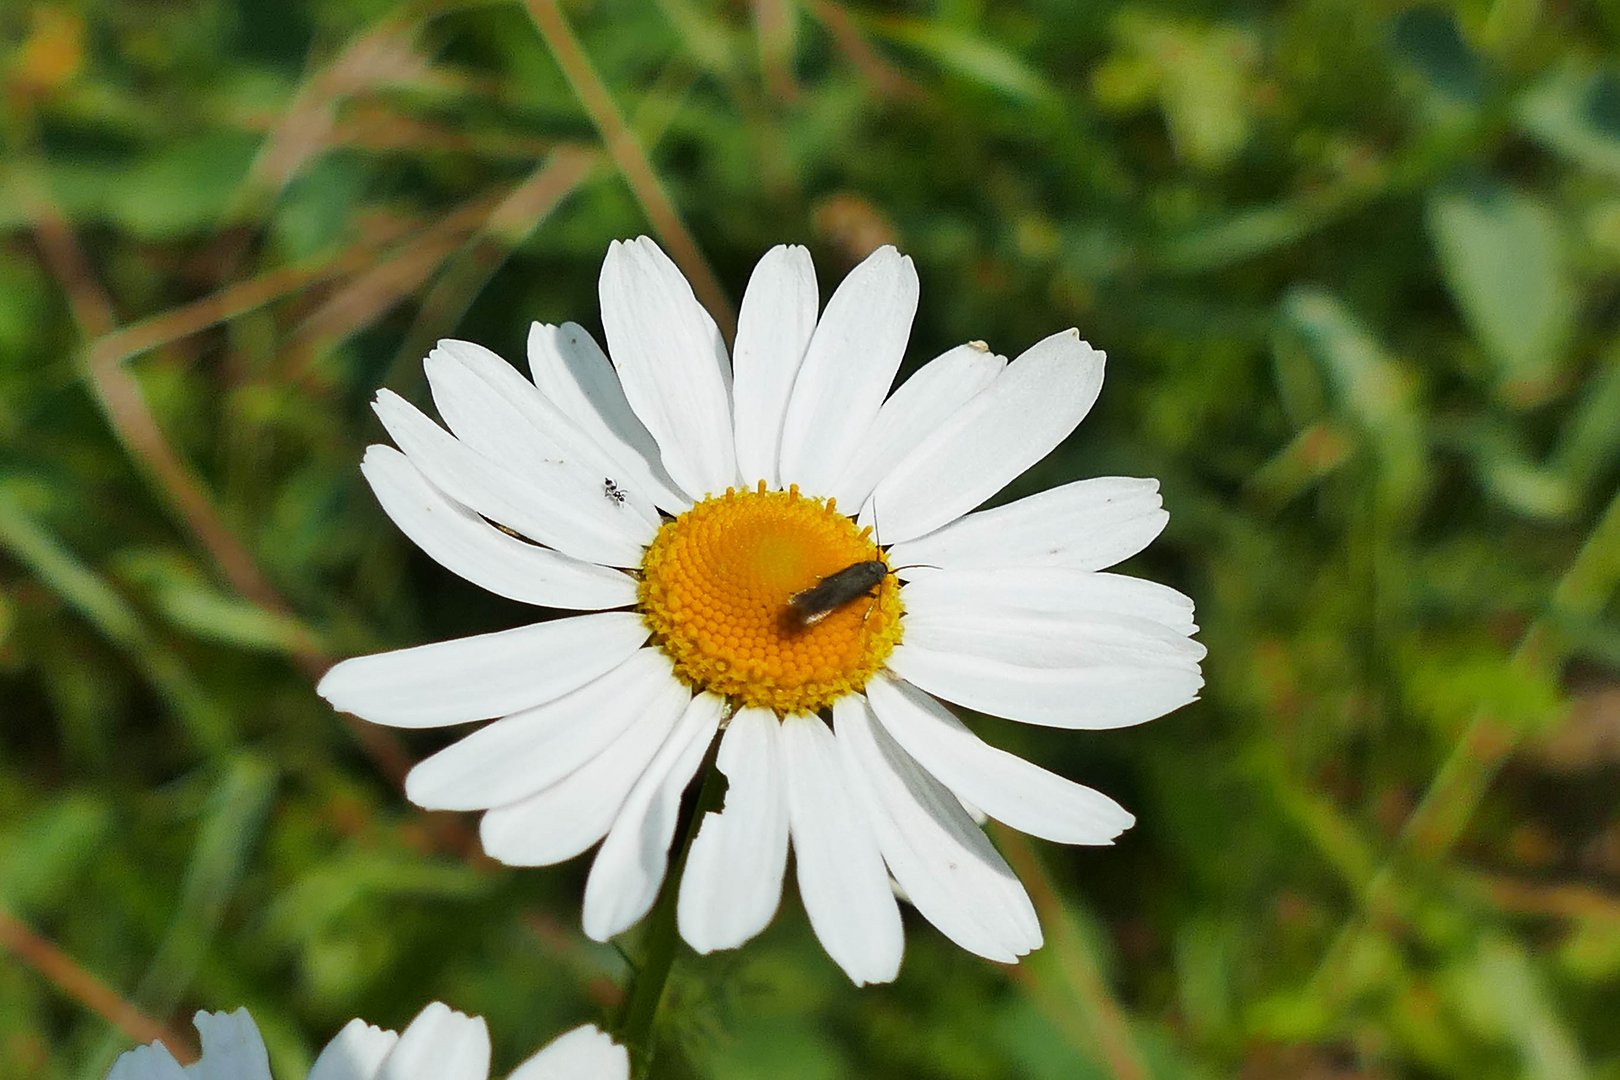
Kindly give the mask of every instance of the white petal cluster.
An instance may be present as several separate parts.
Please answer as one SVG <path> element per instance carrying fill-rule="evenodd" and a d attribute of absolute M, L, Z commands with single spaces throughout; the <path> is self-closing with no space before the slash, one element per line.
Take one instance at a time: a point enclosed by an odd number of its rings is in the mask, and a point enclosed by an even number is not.
<path fill-rule="evenodd" d="M 378 1028 L 358 1019 L 351 1021 L 324 1048 L 309 1072 L 307 1080 L 488 1080 L 492 1044 L 483 1018 L 465 1015 L 436 1002 L 426 1006 L 402 1033 Z M 193 1020 L 201 1038 L 202 1052 L 199 1061 L 183 1068 L 160 1042 L 141 1047 L 119 1056 L 106 1080 L 271 1080 L 267 1053 L 257 1027 L 245 1008 L 230 1012 L 198 1012 Z M 585 1025 L 558 1037 L 515 1069 L 507 1080 L 628 1080 L 630 1070 L 628 1052 L 595 1026 Z"/>
<path fill-rule="evenodd" d="M 1163 586 L 1105 571 L 1149 545 L 1167 523 L 1156 480 L 1111 477 L 1074 482 L 987 510 L 976 509 L 1069 436 L 1101 391 L 1105 358 L 1070 329 L 1039 341 L 1010 363 L 976 341 L 946 351 L 892 391 L 916 309 L 919 283 L 911 260 L 884 246 L 851 272 L 822 308 L 808 251 L 782 245 L 762 258 L 746 289 L 733 356 L 679 271 L 648 238 L 611 246 L 599 286 L 607 352 L 579 325 L 535 326 L 528 337 L 530 379 L 479 345 L 442 341 L 425 364 L 442 426 L 386 390 L 375 408 L 398 448 L 372 446 L 362 468 L 390 518 L 433 559 L 489 591 L 537 606 L 587 612 L 527 627 L 345 661 L 319 687 L 333 706 L 379 724 L 422 728 L 494 720 L 416 767 L 407 792 L 422 807 L 485 811 L 480 834 L 490 855 L 514 865 L 551 865 L 601 844 L 585 890 L 584 929 L 604 941 L 645 916 L 667 870 L 679 799 L 723 725 L 717 764 L 729 783 L 724 808 L 701 822 L 680 887 L 679 930 L 699 952 L 738 946 L 762 930 L 777 909 L 790 845 L 802 899 L 819 940 L 857 984 L 893 979 L 903 947 L 894 886 L 953 942 L 993 960 L 1012 961 L 1042 943 L 1027 894 L 964 806 L 1038 837 L 1070 844 L 1109 844 L 1134 818 L 1109 798 L 982 742 L 942 702 L 1021 722 L 1064 728 L 1112 728 L 1149 721 L 1197 698 L 1202 682 L 1191 600 Z M 638 616 L 633 569 L 661 523 L 706 497 L 763 480 L 860 511 L 903 570 L 904 633 L 884 672 L 822 719 L 739 709 L 680 683 Z"/>

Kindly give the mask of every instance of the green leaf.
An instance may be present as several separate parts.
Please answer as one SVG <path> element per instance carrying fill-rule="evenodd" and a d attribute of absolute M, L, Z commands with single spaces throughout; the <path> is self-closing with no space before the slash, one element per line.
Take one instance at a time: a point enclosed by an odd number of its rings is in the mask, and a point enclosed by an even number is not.
<path fill-rule="evenodd" d="M 175 625 L 200 637 L 245 649 L 286 653 L 294 652 L 310 640 L 307 632 L 296 620 L 263 609 L 243 598 L 223 593 L 211 587 L 192 582 L 176 581 L 158 593 L 157 600 L 166 618 Z"/>
<path fill-rule="evenodd" d="M 833 1080 L 851 1074 L 839 1047 L 813 1025 L 793 1017 L 772 1017 L 772 1023 L 747 1027 L 726 1043 L 725 1050 L 704 1063 L 707 1075 L 719 1080 Z"/>
<path fill-rule="evenodd" d="M 1573 977 L 1587 982 L 1613 985 L 1615 980 L 1620 979 L 1620 919 L 1594 917 L 1578 921 L 1569 934 L 1558 946 L 1557 952 L 1560 968 Z"/>
<path fill-rule="evenodd" d="M 1043 77 L 1014 54 L 975 32 L 933 20 L 894 18 L 877 21 L 873 26 L 874 32 L 927 55 L 941 66 L 967 79 L 1025 102 L 1044 100 L 1052 96 L 1053 90 Z"/>
<path fill-rule="evenodd" d="M 211 228 L 219 224 L 237 193 L 258 148 L 258 139 L 239 132 L 212 132 L 166 147 L 125 171 L 115 179 L 109 175 L 104 179 L 108 213 L 137 236 L 160 239 Z"/>
<path fill-rule="evenodd" d="M 114 816 L 105 802 L 90 794 L 63 794 L 19 819 L 0 834 L 0 904 L 25 916 L 70 902 L 73 883 L 87 866 L 93 864 L 103 843 L 107 840 Z"/>
<path fill-rule="evenodd" d="M 179 901 L 168 929 L 136 993 L 137 1000 L 165 1014 L 172 1010 L 196 975 L 223 920 L 228 906 L 250 868 L 249 857 L 265 827 L 278 777 L 275 769 L 262 759 L 246 754 L 233 758 L 211 792 L 182 884 Z"/>
<path fill-rule="evenodd" d="M 1430 198 L 1427 217 L 1443 277 L 1469 326 L 1497 368 L 1500 389 L 1506 399 L 1520 405 L 1537 404 L 1547 396 L 1565 361 L 1576 323 L 1576 293 L 1561 227 L 1553 212 L 1539 199 L 1494 182 L 1438 192 Z"/>
<path fill-rule="evenodd" d="M 1426 446 L 1422 413 L 1417 407 L 1409 374 L 1383 347 L 1368 329 L 1334 297 L 1309 289 L 1295 289 L 1283 300 L 1277 345 L 1279 364 L 1289 363 L 1289 346 L 1297 347 L 1318 364 L 1331 390 L 1331 410 L 1351 421 L 1364 435 L 1365 443 L 1380 462 L 1380 475 L 1386 491 L 1397 505 L 1409 505 L 1422 493 L 1427 477 Z"/>
<path fill-rule="evenodd" d="M 1555 470 L 1579 491 L 1594 485 L 1620 456 L 1620 427 L 1613 418 L 1620 415 L 1620 346 L 1612 346 L 1606 350 L 1597 367 L 1583 382 L 1581 397 L 1568 409 L 1563 431 L 1553 453 Z"/>
<path fill-rule="evenodd" d="M 170 624 L 197 637 L 242 649 L 290 654 L 315 643 L 312 633 L 293 617 L 265 609 L 236 594 L 222 591 L 193 563 L 169 549 L 123 551 L 115 562 L 118 575 L 138 588 Z"/>
<path fill-rule="evenodd" d="M 1104 103 L 1115 107 L 1141 104 L 1150 89 L 1157 96 L 1177 154 L 1199 169 L 1216 170 L 1231 164 L 1250 139 L 1253 116 L 1252 100 L 1261 53 L 1258 37 L 1246 28 L 1226 24 L 1206 25 L 1129 8 L 1117 19 L 1115 31 L 1120 47 L 1093 75 L 1093 90 Z"/>
<path fill-rule="evenodd" d="M 1479 57 L 1464 38 L 1453 13 L 1442 8 L 1425 6 L 1412 9 L 1396 16 L 1391 33 L 1393 47 L 1397 54 L 1419 72 L 1435 91 L 1458 103 L 1476 104 L 1482 97 L 1485 85 L 1485 73 Z"/>
<path fill-rule="evenodd" d="M 1242 208 L 1207 221 L 1200 221 L 1167 238 L 1157 252 L 1158 261 L 1165 269 L 1180 273 L 1198 273 L 1217 269 L 1300 243 L 1313 232 L 1335 220 L 1360 201 L 1355 190 L 1347 184 L 1318 191 L 1308 191 L 1279 203 Z"/>
<path fill-rule="evenodd" d="M 347 914 L 368 904 L 394 904 L 407 899 L 449 899 L 466 901 L 489 892 L 492 879 L 467 866 L 387 851 L 359 851 L 342 854 L 320 865 L 308 867 L 298 882 L 284 891 L 266 908 L 265 921 L 270 939 L 286 943 L 301 941 L 322 933 Z"/>
<path fill-rule="evenodd" d="M 1533 136 L 1545 144 L 1588 167 L 1620 177 L 1620 74 L 1610 68 L 1587 72 L 1570 64 L 1539 82 L 1520 99 L 1516 109 L 1520 123 Z"/>
<path fill-rule="evenodd" d="M 1564 720 L 1568 705 L 1556 679 L 1544 671 L 1510 661 L 1494 643 L 1464 638 L 1455 642 L 1429 637 L 1410 649 L 1405 659 L 1405 683 L 1413 717 L 1428 720 L 1439 733 L 1452 735 L 1465 729 L 1473 717 L 1483 712 L 1503 727 L 1523 736 L 1546 734 Z"/>
<path fill-rule="evenodd" d="M 1479 1034 L 1494 1041 L 1505 1040 L 1519 1052 L 1519 1071 L 1514 1074 L 1537 1080 L 1577 1080 L 1591 1074 L 1566 1020 L 1560 1015 L 1554 995 L 1522 944 L 1500 936 L 1483 939 L 1474 958 L 1450 972 L 1449 991 Z"/>

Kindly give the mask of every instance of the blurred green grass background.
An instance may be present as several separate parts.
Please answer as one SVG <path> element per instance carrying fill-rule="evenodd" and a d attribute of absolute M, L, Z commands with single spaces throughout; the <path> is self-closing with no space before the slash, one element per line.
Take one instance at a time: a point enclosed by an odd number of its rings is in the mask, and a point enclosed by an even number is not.
<path fill-rule="evenodd" d="M 425 402 L 419 359 L 438 336 L 465 336 L 519 359 L 529 320 L 597 322 L 596 274 L 609 239 L 654 231 L 711 293 L 737 298 L 755 258 L 777 241 L 810 245 L 826 292 L 872 245 L 892 241 L 916 258 L 924 289 L 907 368 L 967 338 L 1010 354 L 1071 323 L 1111 356 L 1102 400 L 1078 433 L 1013 491 L 1104 473 L 1162 477 L 1171 527 L 1130 569 L 1193 595 L 1210 653 L 1205 700 L 1142 729 L 1081 735 L 981 722 L 990 738 L 1121 798 L 1140 823 L 1110 850 L 1006 843 L 1040 905 L 1049 945 L 1015 969 L 979 962 L 913 919 L 900 980 L 857 993 L 822 955 L 792 894 L 766 936 L 738 953 L 680 960 L 667 1010 L 660 1075 L 723 1078 L 1620 1077 L 1620 630 L 1612 597 L 1620 569 L 1620 121 L 1620 7 L 1546 0 L 1159 2 L 569 0 L 564 11 L 629 134 L 604 145 L 599 97 L 549 2 L 22 0 L 0 12 L 0 924 L 0 1075 L 98 1080 L 132 1036 L 111 1026 L 88 978 L 185 1039 L 192 1009 L 250 1006 L 287 1078 L 351 1015 L 398 1027 L 433 997 L 490 1017 L 499 1069 L 616 1001 L 626 964 L 576 930 L 585 860 L 555 870 L 507 871 L 468 855 L 469 821 L 414 811 L 390 778 L 437 743 L 346 727 L 312 692 L 331 658 L 516 624 L 525 614 L 433 566 L 390 527 L 359 478 L 362 447 L 383 437 L 366 404 L 380 384 Z"/>

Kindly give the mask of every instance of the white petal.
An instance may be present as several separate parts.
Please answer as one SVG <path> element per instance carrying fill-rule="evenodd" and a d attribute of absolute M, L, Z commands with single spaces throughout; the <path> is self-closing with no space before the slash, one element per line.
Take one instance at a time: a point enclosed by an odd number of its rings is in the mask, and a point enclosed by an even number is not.
<path fill-rule="evenodd" d="M 1145 620 L 1183 636 L 1196 632 L 1193 600 L 1159 583 L 1117 574 L 1080 570 L 1062 566 L 1023 565 L 1002 567 L 959 569 L 955 568 L 919 574 L 903 587 L 902 598 L 908 614 L 961 613 L 969 617 L 981 610 L 1015 609 L 1086 615 L 1113 615 Z"/>
<path fill-rule="evenodd" d="M 643 547 L 657 530 L 639 516 L 613 509 L 613 501 L 604 496 L 600 477 L 593 485 L 585 483 L 578 467 L 559 462 L 497 461 L 462 443 L 397 395 L 384 389 L 378 395 L 373 408 L 396 443 L 430 482 L 461 504 L 530 538 L 586 561 L 626 567 L 639 566 Z"/>
<path fill-rule="evenodd" d="M 385 1059 L 399 1041 L 399 1036 L 396 1032 L 379 1028 L 359 1019 L 350 1021 L 326 1046 L 316 1060 L 308 1076 L 308 1080 L 373 1080 Z"/>
<path fill-rule="evenodd" d="M 872 719 L 868 703 L 858 695 L 848 695 L 834 704 L 837 741 L 852 786 L 866 801 L 884 859 L 909 902 L 952 941 L 974 954 L 1008 964 L 1042 944 L 1037 915 L 1022 885 L 952 793 L 922 770 Z"/>
<path fill-rule="evenodd" d="M 1139 616 L 1082 610 L 1040 611 L 990 603 L 950 607 L 936 596 L 925 610 L 907 609 L 905 642 L 937 653 L 954 653 L 999 660 L 1039 669 L 1085 669 L 1114 666 L 1196 670 L 1206 651 L 1202 644 L 1175 630 Z"/>
<path fill-rule="evenodd" d="M 480 829 L 484 850 L 492 857 L 513 866 L 552 865 L 579 855 L 607 834 L 628 794 L 677 723 L 691 697 L 689 690 L 671 678 L 668 692 L 661 693 L 624 733 L 601 753 L 557 783 L 526 799 L 490 810 L 483 817 Z"/>
<path fill-rule="evenodd" d="M 245 1007 L 230 1013 L 199 1011 L 192 1020 L 200 1035 L 202 1052 L 199 1061 L 184 1070 L 188 1080 L 270 1080 L 268 1057 L 263 1041 L 254 1022 Z"/>
<path fill-rule="evenodd" d="M 782 721 L 779 744 L 799 890 L 812 927 L 829 955 L 857 985 L 892 981 L 898 973 L 903 949 L 903 936 L 900 916 L 870 821 L 852 798 L 833 734 L 819 718 L 792 714 Z"/>
<path fill-rule="evenodd" d="M 959 797 L 1012 828 L 1054 842 L 1076 844 L 1107 844 L 1135 822 L 1133 816 L 1106 795 L 1050 772 L 980 740 L 951 711 L 926 694 L 904 682 L 881 675 L 868 682 L 867 693 L 873 710 L 885 730 L 929 773 Z"/>
<path fill-rule="evenodd" d="M 481 345 L 444 339 L 422 364 L 444 423 L 463 442 L 492 460 L 519 464 L 526 476 L 551 476 L 571 502 L 602 506 L 606 521 L 633 515 L 655 530 L 660 521 L 649 487 L 626 474 L 616 461 L 516 369 Z M 637 524 L 625 523 L 625 527 L 640 534 Z"/>
<path fill-rule="evenodd" d="M 635 612 L 605 612 L 549 621 L 528 626 L 346 660 L 331 668 L 316 689 L 335 708 L 373 722 L 400 727 L 435 727 L 498 716 L 553 700 L 618 666 L 647 639 L 647 629 Z"/>
<path fill-rule="evenodd" d="M 600 754 L 646 712 L 678 702 L 684 691 L 673 678 L 669 659 L 658 649 L 641 649 L 612 671 L 558 699 L 499 719 L 422 761 L 407 774 L 406 793 L 411 802 L 428 809 L 475 810 L 516 802 L 555 784 Z"/>
<path fill-rule="evenodd" d="M 162 1043 L 156 1042 L 123 1053 L 115 1060 L 106 1080 L 186 1080 L 186 1072 Z"/>
<path fill-rule="evenodd" d="M 681 796 L 707 751 L 725 707 L 723 699 L 707 692 L 694 697 L 677 725 L 627 797 L 594 862 L 586 884 L 583 915 L 583 931 L 594 940 L 605 941 L 633 925 L 651 908 L 665 873 Z"/>
<path fill-rule="evenodd" d="M 816 324 L 819 297 L 813 264 L 807 249 L 796 245 L 780 245 L 767 252 L 754 269 L 740 308 L 734 354 L 734 409 L 737 462 L 741 481 L 746 486 L 763 478 L 772 489 L 778 487 L 782 425 L 793 384 Z"/>
<path fill-rule="evenodd" d="M 1059 668 L 1037 667 L 996 656 L 981 656 L 960 652 L 939 652 L 906 642 L 896 647 L 889 660 L 889 668 L 922 689 L 967 708 L 1021 722 L 1065 728 L 1105 729 L 1129 726 L 1157 718 L 1196 699 L 1203 680 L 1196 668 L 1108 665 L 1089 668 Z"/>
<path fill-rule="evenodd" d="M 570 466 L 580 488 L 579 498 L 602 497 L 614 514 L 636 513 L 655 528 L 660 522 L 645 477 L 630 477 L 606 448 L 599 446 L 568 414 L 543 396 L 533 384 L 494 352 L 469 342 L 442 339 L 424 363 L 441 414 L 456 436 L 496 460 L 529 461 L 529 469 L 553 468 L 559 461 Z M 612 479 L 616 495 L 605 494 L 604 482 Z"/>
<path fill-rule="evenodd" d="M 632 409 L 658 443 L 664 468 L 680 487 L 693 498 L 720 493 L 738 483 L 732 431 L 728 365 L 723 338 L 675 265 L 648 237 L 611 244 L 600 279 L 601 309 L 610 355 Z"/>
<path fill-rule="evenodd" d="M 605 354 L 585 329 L 572 322 L 559 325 L 532 323 L 528 340 L 528 359 L 537 388 L 613 459 L 631 482 L 645 486 L 658 507 L 676 516 L 691 506 L 691 499 L 682 494 L 665 472 L 656 442 L 631 410 L 616 372 Z"/>
<path fill-rule="evenodd" d="M 426 1006 L 407 1027 L 377 1073 L 377 1080 L 487 1080 L 491 1051 L 487 1026 L 482 1018 L 459 1013 L 438 1002 Z"/>
<path fill-rule="evenodd" d="M 200 1036 L 201 1050 L 197 1063 L 183 1068 L 160 1041 L 121 1054 L 110 1070 L 107 1080 L 270 1080 L 268 1057 L 256 1025 L 245 1007 L 230 1013 L 199 1011 L 192 1020 Z"/>
<path fill-rule="evenodd" d="M 1101 570 L 1143 550 L 1162 531 L 1169 518 L 1162 508 L 1158 480 L 1107 477 L 1083 480 L 1047 490 L 996 508 L 972 513 L 922 538 L 894 546 L 890 559 L 895 565 L 928 564 L 955 569 L 1025 565 L 1060 565 L 1082 570 Z"/>
<path fill-rule="evenodd" d="M 513 538 L 447 497 L 425 479 L 404 454 L 390 447 L 375 444 L 367 449 L 361 468 L 386 513 L 414 543 L 441 565 L 493 593 L 522 602 L 566 609 L 595 610 L 626 606 L 636 601 L 636 582 L 624 573 L 578 560 L 552 550 Z"/>
<path fill-rule="evenodd" d="M 630 1080 L 630 1062 L 627 1050 L 594 1025 L 583 1025 L 560 1036 L 523 1063 L 510 1074 L 509 1080 Z"/>
<path fill-rule="evenodd" d="M 780 723 L 771 711 L 750 708 L 739 711 L 731 720 L 718 751 L 717 766 L 729 781 L 723 811 L 707 813 L 689 851 L 680 886 L 677 920 L 682 937 L 700 954 L 739 946 L 765 929 L 779 906 L 788 845 L 787 809 L 781 791 L 778 743 Z"/>
<path fill-rule="evenodd" d="M 1195 670 L 1207 650 L 1191 638 L 1191 601 L 1163 587 L 1130 588 L 1131 579 L 1057 566 L 1022 566 L 969 570 L 947 569 L 921 574 L 904 586 L 901 597 L 907 612 L 906 643 L 936 653 L 958 653 L 1040 668 L 1149 667 Z"/>
<path fill-rule="evenodd" d="M 1102 383 L 1104 357 L 1070 330 L 1051 336 L 1028 349 L 986 388 L 955 412 L 877 485 L 872 497 L 882 514 L 886 542 L 898 543 L 914 539 L 957 519 L 990 497 L 1057 446 L 1079 423 L 1096 399 Z"/>
<path fill-rule="evenodd" d="M 918 282 L 913 262 L 890 246 L 882 246 L 852 271 L 833 293 L 811 339 L 789 400 L 781 434 L 780 481 L 800 484 L 811 494 L 826 494 L 846 468 L 877 415 L 902 360 L 917 304 Z"/>
<path fill-rule="evenodd" d="M 950 350 L 921 367 L 884 402 L 875 421 L 864 437 L 848 466 L 831 491 L 840 504 L 852 510 L 860 508 L 879 482 L 958 409 L 987 386 L 1006 368 L 1006 358 L 992 353 L 982 343 L 974 342 Z M 883 507 L 875 507 L 880 542 L 885 541 Z"/>

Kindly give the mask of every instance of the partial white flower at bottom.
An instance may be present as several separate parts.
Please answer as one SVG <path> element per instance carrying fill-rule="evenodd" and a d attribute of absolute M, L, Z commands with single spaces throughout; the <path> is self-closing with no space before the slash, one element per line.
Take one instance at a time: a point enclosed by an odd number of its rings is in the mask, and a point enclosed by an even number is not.
<path fill-rule="evenodd" d="M 1087 414 L 1102 387 L 1105 357 L 1071 329 L 1042 338 L 1011 362 L 977 341 L 945 351 L 892 391 L 919 298 L 916 269 L 892 246 L 874 252 L 821 304 L 808 251 L 783 245 L 763 256 L 744 293 L 733 354 L 669 257 L 647 238 L 611 245 L 599 284 L 607 352 L 579 325 L 531 327 L 528 379 L 499 356 L 471 342 L 441 341 L 424 365 L 441 426 L 393 392 L 380 391 L 374 408 L 397 447 L 371 446 L 361 468 L 386 513 L 429 556 L 475 584 L 516 602 L 585 613 L 342 662 L 318 687 L 336 708 L 393 728 L 440 728 L 493 719 L 414 767 L 406 795 L 426 809 L 481 811 L 484 850 L 509 865 L 555 865 L 600 844 L 584 891 L 583 930 L 602 942 L 628 929 L 651 910 L 666 874 L 683 796 L 716 738 L 725 805 L 701 820 L 678 889 L 678 932 L 699 953 L 739 946 L 763 930 L 778 909 L 791 845 L 799 893 L 816 936 L 856 985 L 894 979 L 903 955 L 902 923 L 890 881 L 949 939 L 984 958 L 1011 963 L 1043 942 L 1032 901 L 965 806 L 1029 835 L 1064 844 L 1110 844 L 1135 819 L 1109 797 L 982 741 L 946 704 L 1033 725 L 1102 730 L 1147 722 L 1196 699 L 1203 682 L 1191 600 L 1172 589 L 1107 570 L 1144 549 L 1167 523 L 1156 480 L 1121 476 L 1076 480 L 986 510 L 979 507 L 1058 446 Z"/>
<path fill-rule="evenodd" d="M 488 1080 L 491 1048 L 487 1027 L 482 1017 L 464 1015 L 437 1001 L 425 1007 L 402 1033 L 378 1028 L 358 1019 L 351 1021 L 320 1053 L 307 1080 Z M 141 1047 L 119 1056 L 106 1080 L 271 1080 L 265 1045 L 246 1008 L 230 1012 L 198 1012 L 193 1020 L 203 1043 L 199 1061 L 183 1068 L 160 1042 Z M 629 1080 L 628 1052 L 595 1026 L 585 1024 L 558 1037 L 514 1070 L 507 1080 Z"/>

